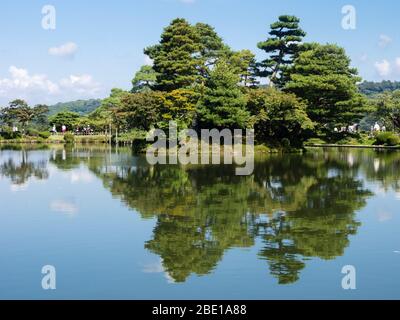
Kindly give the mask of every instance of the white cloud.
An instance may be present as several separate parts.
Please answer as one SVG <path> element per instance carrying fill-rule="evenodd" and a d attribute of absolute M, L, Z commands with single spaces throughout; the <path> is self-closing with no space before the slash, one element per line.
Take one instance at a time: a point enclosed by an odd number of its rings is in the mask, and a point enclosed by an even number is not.
<path fill-rule="evenodd" d="M 75 171 L 71 172 L 70 180 L 72 184 L 79 183 L 85 183 L 87 184 L 92 182 L 93 181 L 93 177 L 90 173 L 83 171 Z"/>
<path fill-rule="evenodd" d="M 375 68 L 379 75 L 379 76 L 384 77 L 386 77 L 390 75 L 391 73 L 391 66 L 390 62 L 385 59 L 384 60 L 376 62 L 375 63 Z"/>
<path fill-rule="evenodd" d="M 392 42 L 392 39 L 388 36 L 384 34 L 381 34 L 379 37 L 379 41 L 378 43 L 380 47 L 384 48 Z"/>
<path fill-rule="evenodd" d="M 78 45 L 73 42 L 70 42 L 63 44 L 58 47 L 53 47 L 48 50 L 48 52 L 50 55 L 67 58 L 73 58 L 78 49 Z"/>
<path fill-rule="evenodd" d="M 71 75 L 67 78 L 61 79 L 60 84 L 61 87 L 65 89 L 69 89 L 74 91 L 80 94 L 89 95 L 95 95 L 99 90 L 99 85 L 98 83 L 94 81 L 92 76 L 87 74 L 82 74 L 84 75 Z"/>
<path fill-rule="evenodd" d="M 32 94 L 41 94 L 54 95 L 59 93 L 59 86 L 55 83 L 49 80 L 46 75 L 42 75 L 38 74 L 30 75 L 28 70 L 14 66 L 10 66 L 8 72 L 9 70 L 10 78 L 0 78 L 0 96 L 8 96 L 14 98 L 20 97 L 21 98 L 25 98 Z"/>
<path fill-rule="evenodd" d="M 94 80 L 92 76 L 87 74 L 77 75 L 71 75 L 58 81 L 53 81 L 43 74 L 30 74 L 27 69 L 12 66 L 8 68 L 9 76 L 4 78 L 0 78 L 0 104 L 4 104 L 14 99 L 18 98 L 26 100 L 31 104 L 42 103 L 52 103 L 64 100 L 79 99 L 92 98 L 97 96 L 101 89 L 101 85 Z"/>

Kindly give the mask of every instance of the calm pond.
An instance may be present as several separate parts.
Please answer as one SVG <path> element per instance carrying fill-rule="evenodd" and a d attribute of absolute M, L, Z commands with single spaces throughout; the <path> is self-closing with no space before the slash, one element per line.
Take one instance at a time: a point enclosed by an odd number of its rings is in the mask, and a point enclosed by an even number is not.
<path fill-rule="evenodd" d="M 302 155 L 270 155 L 256 160 L 254 174 L 247 177 L 235 176 L 234 166 L 175 166 L 171 165 L 149 166 L 144 157 L 138 157 L 126 148 L 84 147 L 66 148 L 59 146 L 33 150 L 28 147 L 4 147 L 0 148 L 0 299 L 7 299 L 197 299 L 337 299 L 400 298 L 400 152 L 347 149 L 314 149 Z M 42 268 L 45 264 L 56 267 L 57 290 L 42 290 Z M 342 268 L 348 264 L 356 268 L 356 290 L 343 290 L 342 285 Z"/>

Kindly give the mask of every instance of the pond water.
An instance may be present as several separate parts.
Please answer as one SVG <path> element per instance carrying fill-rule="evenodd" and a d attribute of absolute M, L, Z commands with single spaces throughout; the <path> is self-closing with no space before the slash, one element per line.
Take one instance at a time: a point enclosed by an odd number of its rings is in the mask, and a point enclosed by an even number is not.
<path fill-rule="evenodd" d="M 37 148 L 3 146 L 0 150 L 0 299 L 332 299 L 400 299 L 400 152 L 353 149 L 314 149 L 302 155 L 273 155 L 256 158 L 254 175 L 246 177 L 235 176 L 234 166 L 224 165 L 202 166 L 148 165 L 145 158 L 136 156 L 127 148 L 109 149 L 105 147 L 82 147 L 67 148 L 60 146 Z M 57 290 L 42 290 L 42 268 L 45 264 L 56 267 Z M 348 265 L 354 266 L 356 273 L 356 290 L 343 290 L 342 285 L 342 268 Z"/>

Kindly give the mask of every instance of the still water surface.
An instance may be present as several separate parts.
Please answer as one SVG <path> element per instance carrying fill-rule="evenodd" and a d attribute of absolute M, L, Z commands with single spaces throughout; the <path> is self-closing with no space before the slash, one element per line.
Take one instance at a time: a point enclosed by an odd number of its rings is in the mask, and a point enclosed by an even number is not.
<path fill-rule="evenodd" d="M 149 166 L 144 157 L 137 157 L 128 149 L 110 149 L 99 147 L 85 147 L 67 148 L 57 146 L 39 149 L 1 147 L 0 156 L 0 299 L 106 299 L 329 299 L 400 298 L 400 152 L 344 149 L 315 149 L 303 155 L 274 155 L 256 159 L 254 175 L 246 177 L 235 176 L 234 166 Z M 54 265 L 57 272 L 57 290 L 45 292 L 41 286 L 42 277 L 41 270 L 44 265 Z M 357 290 L 342 290 L 342 268 L 345 264 L 355 266 L 357 273 Z"/>

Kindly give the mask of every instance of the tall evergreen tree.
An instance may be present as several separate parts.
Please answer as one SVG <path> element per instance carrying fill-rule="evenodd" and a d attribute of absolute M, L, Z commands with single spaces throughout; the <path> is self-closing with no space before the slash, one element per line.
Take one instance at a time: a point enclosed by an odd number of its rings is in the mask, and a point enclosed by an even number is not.
<path fill-rule="evenodd" d="M 200 48 L 200 38 L 194 27 L 189 24 L 185 19 L 178 18 L 172 21 L 170 25 L 165 28 L 161 36 L 161 40 L 159 44 L 146 48 L 143 52 L 154 60 L 154 69 L 157 73 L 157 81 L 155 85 L 155 89 L 163 91 L 171 91 L 176 89 L 190 87 L 198 80 L 198 72 L 197 67 L 199 63 L 196 53 L 198 53 Z"/>
<path fill-rule="evenodd" d="M 258 83 L 256 76 L 256 61 L 254 53 L 249 50 L 245 49 L 240 51 L 234 52 L 230 55 L 229 62 L 234 68 L 236 73 L 240 75 L 242 85 L 246 86 L 255 87 Z"/>
<path fill-rule="evenodd" d="M 199 102 L 198 109 L 200 124 L 202 128 L 215 128 L 224 129 L 222 128 L 234 129 L 245 128 L 249 120 L 249 114 L 246 110 L 246 99 L 238 85 L 240 78 L 226 61 L 220 60 L 212 71 L 206 85 L 205 93 Z"/>
<path fill-rule="evenodd" d="M 194 27 L 197 34 L 199 38 L 199 53 L 198 51 L 199 64 L 198 69 L 203 80 L 207 79 L 209 75 L 210 71 L 215 64 L 219 58 L 225 58 L 231 53 L 231 49 L 225 44 L 220 36 L 216 32 L 213 27 L 207 24 L 201 23 L 197 23 Z"/>
<path fill-rule="evenodd" d="M 271 25 L 271 31 L 269 32 L 270 38 L 258 44 L 259 48 L 269 54 L 269 57 L 260 63 L 259 64 L 259 75 L 262 77 L 268 77 L 270 81 L 270 86 L 278 85 L 282 85 L 280 82 L 280 77 L 281 73 L 285 68 L 288 65 L 292 64 L 294 55 L 299 51 L 299 45 L 306 34 L 299 26 L 300 19 L 294 16 L 284 15 L 279 17 L 279 20 Z"/>
<path fill-rule="evenodd" d="M 285 85 L 285 90 L 294 93 L 299 97 L 308 102 L 307 113 L 311 120 L 316 122 L 322 127 L 329 125 L 348 125 L 361 118 L 367 109 L 362 97 L 358 92 L 357 83 L 361 80 L 357 75 L 357 70 L 350 66 L 350 60 L 344 49 L 335 45 L 326 45 L 312 44 L 312 49 L 301 53 L 295 60 L 293 66 L 288 70 L 287 75 L 291 80 Z"/>

